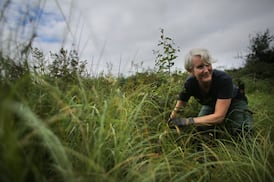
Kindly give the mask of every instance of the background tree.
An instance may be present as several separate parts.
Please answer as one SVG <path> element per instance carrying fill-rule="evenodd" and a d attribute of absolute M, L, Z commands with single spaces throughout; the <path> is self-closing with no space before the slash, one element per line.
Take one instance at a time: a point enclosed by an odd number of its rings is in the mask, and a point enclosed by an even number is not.
<path fill-rule="evenodd" d="M 274 36 L 270 34 L 269 29 L 266 30 L 266 31 L 262 33 L 258 33 L 253 37 L 250 40 L 250 45 L 248 48 L 250 52 L 248 53 L 247 58 L 247 62 L 257 62 L 274 63 L 274 49 L 273 44 L 271 47 L 271 43 L 274 39 Z"/>
<path fill-rule="evenodd" d="M 246 73 L 251 74 L 255 77 L 260 79 L 271 78 L 274 76 L 273 74 L 274 68 L 274 48 L 273 44 L 274 36 L 270 34 L 269 30 L 268 29 L 261 33 L 256 33 L 256 35 L 255 36 L 250 38 L 250 44 L 248 47 L 249 52 L 246 56 L 246 62 L 245 69 Z"/>
<path fill-rule="evenodd" d="M 59 52 L 57 53 L 50 53 L 53 60 L 49 67 L 50 76 L 54 78 L 59 78 L 63 80 L 64 81 L 68 82 L 77 80 L 78 76 L 82 77 L 87 76 L 86 73 L 86 61 L 81 61 L 76 50 L 72 50 L 68 52 L 68 51 L 62 48 L 61 48 Z"/>
<path fill-rule="evenodd" d="M 45 73 L 49 70 L 47 70 L 47 66 L 44 54 L 42 51 L 37 48 L 35 48 L 31 50 L 33 65 L 33 69 L 35 73 L 40 74 L 47 74 Z"/>
<path fill-rule="evenodd" d="M 30 74 L 28 64 L 26 61 L 22 62 L 18 61 L 14 61 L 14 60 L 8 57 L 3 56 L 2 52 L 0 50 L 0 77 L 1 81 L 9 82 L 13 82 L 19 80 L 25 76 L 29 75 Z"/>
<path fill-rule="evenodd" d="M 172 38 L 168 37 L 164 35 L 164 29 L 161 28 L 160 30 L 161 34 L 160 36 L 160 40 L 158 44 L 159 50 L 153 50 L 153 54 L 156 55 L 155 62 L 156 70 L 157 68 L 158 72 L 168 72 L 170 75 L 171 71 L 171 67 L 174 65 L 174 61 L 177 57 L 176 53 L 180 51 L 180 49 L 179 48 L 175 48 L 175 44 Z"/>

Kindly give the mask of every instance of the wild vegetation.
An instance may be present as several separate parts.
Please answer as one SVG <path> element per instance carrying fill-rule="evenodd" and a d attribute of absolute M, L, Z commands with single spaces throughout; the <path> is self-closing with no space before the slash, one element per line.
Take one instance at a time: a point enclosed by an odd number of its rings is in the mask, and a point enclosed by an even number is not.
<path fill-rule="evenodd" d="M 250 108 L 254 112 L 255 136 L 251 138 L 234 138 L 228 135 L 225 139 L 213 139 L 211 143 L 202 142 L 202 150 L 198 150 L 192 140 L 199 138 L 193 127 L 186 127 L 183 131 L 178 131 L 169 129 L 166 122 L 173 107 L 187 73 L 169 72 L 175 52 L 166 53 L 174 55 L 169 58 L 164 59 L 158 72 L 146 71 L 126 77 L 115 77 L 111 75 L 100 75 L 92 78 L 85 69 L 86 62 L 80 60 L 76 51 L 61 50 L 51 54 L 53 62 L 45 62 L 44 53 L 37 49 L 28 47 L 28 51 L 20 51 L 19 61 L 3 55 L 0 50 L 0 81 L 0 181 L 6 182 L 15 181 L 77 181 L 81 182 L 88 181 L 233 181 L 274 181 L 274 153 L 273 146 L 274 136 L 273 130 L 274 122 L 273 109 L 274 105 L 273 66 L 273 58 L 265 62 L 264 53 L 273 56 L 274 51 L 270 44 L 273 39 L 268 30 L 264 34 L 260 33 L 251 39 L 251 52 L 246 56 L 247 63 L 245 67 L 237 70 L 227 70 L 233 77 L 236 83 L 239 78 L 245 82 Z M 199 106 L 194 100 L 190 100 L 183 116 L 193 116 L 197 114 Z M 252 47 L 264 41 L 269 44 L 257 53 Z M 263 39 L 256 42 L 257 38 L 261 38 L 265 36 L 272 39 Z"/>

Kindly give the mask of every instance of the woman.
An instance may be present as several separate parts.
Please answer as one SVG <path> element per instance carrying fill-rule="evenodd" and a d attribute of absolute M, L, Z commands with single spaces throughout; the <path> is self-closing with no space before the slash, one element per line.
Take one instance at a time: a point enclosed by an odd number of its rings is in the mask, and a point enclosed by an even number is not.
<path fill-rule="evenodd" d="M 207 49 L 193 49 L 186 55 L 185 62 L 185 68 L 190 74 L 190 75 L 185 82 L 183 89 L 179 95 L 179 97 L 174 109 L 170 115 L 169 124 L 170 128 L 175 126 L 182 127 L 191 124 L 198 125 L 197 129 L 200 131 L 206 131 L 215 128 L 215 126 L 224 126 L 232 135 L 242 134 L 242 131 L 251 131 L 253 128 L 253 119 L 248 107 L 247 99 L 242 89 L 233 85 L 231 77 L 226 73 L 212 68 L 213 60 Z M 193 96 L 202 106 L 202 107 L 197 117 L 181 118 L 176 117 L 177 113 L 185 106 L 191 96 Z"/>

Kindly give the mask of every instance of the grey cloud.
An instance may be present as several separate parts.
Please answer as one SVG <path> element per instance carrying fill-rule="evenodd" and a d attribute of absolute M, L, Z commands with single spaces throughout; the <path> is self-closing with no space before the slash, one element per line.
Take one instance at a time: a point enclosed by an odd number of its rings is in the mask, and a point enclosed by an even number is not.
<path fill-rule="evenodd" d="M 124 72 L 129 70 L 131 60 L 140 61 L 145 61 L 144 65 L 153 67 L 154 63 L 152 52 L 156 47 L 160 34 L 159 28 L 164 28 L 166 35 L 172 37 L 181 50 L 179 57 L 176 61 L 176 67 L 182 68 L 182 60 L 186 51 L 191 48 L 201 46 L 208 48 L 215 56 L 219 60 L 218 64 L 228 67 L 233 66 L 237 66 L 237 61 L 235 57 L 240 51 L 244 51 L 248 45 L 248 35 L 256 32 L 260 32 L 268 28 L 274 34 L 274 27 L 273 23 L 274 15 L 274 0 L 240 0 L 236 1 L 216 0 L 196 0 L 192 1 L 180 0 L 95 0 L 79 0 L 72 5 L 63 0 L 57 1 L 64 6 L 64 12 L 73 14 L 66 14 L 75 37 L 71 39 L 77 42 L 79 48 L 83 49 L 82 56 L 89 60 L 92 56 L 99 65 L 97 70 L 104 69 L 106 62 L 111 61 L 114 65 L 114 70 L 118 70 L 119 61 L 122 61 Z M 58 11 L 55 4 L 50 2 L 49 9 L 53 11 Z"/>

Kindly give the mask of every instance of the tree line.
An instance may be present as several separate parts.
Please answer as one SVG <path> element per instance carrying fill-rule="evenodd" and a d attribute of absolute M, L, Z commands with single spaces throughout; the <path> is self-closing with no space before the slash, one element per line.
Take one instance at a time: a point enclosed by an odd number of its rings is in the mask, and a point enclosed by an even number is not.
<path fill-rule="evenodd" d="M 61 48 L 59 52 L 50 52 L 51 61 L 46 60 L 44 53 L 37 48 L 31 48 L 30 46 L 27 57 L 19 61 L 15 61 L 8 57 L 4 57 L 0 50 L 0 68 L 1 72 L 0 77 L 1 82 L 5 81 L 14 81 L 21 78 L 25 75 L 35 73 L 33 74 L 45 75 L 50 79 L 57 79 L 66 82 L 74 82 L 80 77 L 90 77 L 86 67 L 88 61 L 84 60 L 80 60 L 77 50 L 71 50 L 69 51 Z M 261 78 L 273 77 L 274 63 L 274 43 L 273 45 L 274 36 L 270 33 L 269 28 L 263 32 L 260 32 L 250 37 L 250 42 L 248 46 L 248 51 L 246 55 L 241 58 L 245 60 L 245 65 L 242 71 L 243 73 L 256 75 Z M 169 37 L 164 34 L 164 29 L 161 29 L 160 39 L 158 45 L 158 50 L 153 50 L 153 54 L 155 55 L 155 68 L 156 72 L 172 73 L 171 69 L 174 65 L 174 61 L 177 57 L 177 54 L 180 50 L 175 44 L 172 38 Z"/>

